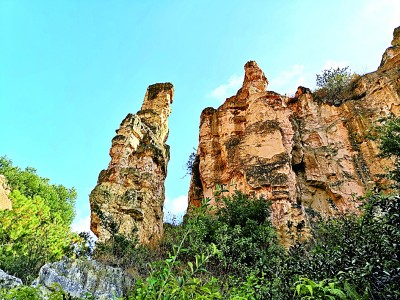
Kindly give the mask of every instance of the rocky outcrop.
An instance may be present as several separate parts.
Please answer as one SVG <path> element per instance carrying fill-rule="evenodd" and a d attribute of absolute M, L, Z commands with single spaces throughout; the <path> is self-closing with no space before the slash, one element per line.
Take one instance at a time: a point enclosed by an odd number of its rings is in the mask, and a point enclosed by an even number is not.
<path fill-rule="evenodd" d="M 8 187 L 7 181 L 4 175 L 0 175 L 0 210 L 3 209 L 12 209 L 12 203 L 8 196 L 10 192 L 9 185 Z"/>
<path fill-rule="evenodd" d="M 148 87 L 141 110 L 135 115 L 130 114 L 123 120 L 112 141 L 110 152 L 111 160 L 107 169 L 100 172 L 97 185 L 90 194 L 91 216 L 91 229 L 96 236 L 103 240 L 109 239 L 110 233 L 105 226 L 104 218 L 110 225 L 110 220 L 116 224 L 119 233 L 129 236 L 133 230 L 137 229 L 138 238 L 141 243 L 147 243 L 160 237 L 163 230 L 163 205 L 165 197 L 165 190 L 164 183 L 167 173 L 167 166 L 169 159 L 169 146 L 165 144 L 169 132 L 167 119 L 171 112 L 170 104 L 173 100 L 173 86 L 169 83 L 158 83 Z"/>
<path fill-rule="evenodd" d="M 353 87 L 350 98 L 338 107 L 322 103 L 314 98 L 309 89 L 299 87 L 295 97 L 291 98 L 267 90 L 268 80 L 254 61 L 246 63 L 243 86 L 236 95 L 229 98 L 218 109 L 207 108 L 201 113 L 199 133 L 199 145 L 194 163 L 189 196 L 189 207 L 198 206 L 202 198 L 211 198 L 210 203 L 214 205 L 213 192 L 217 184 L 224 185 L 230 194 L 236 189 L 248 194 L 263 195 L 272 201 L 272 218 L 283 244 L 288 244 L 293 237 L 306 233 L 309 208 L 328 215 L 356 209 L 358 205 L 356 198 L 372 187 L 384 184 L 383 172 L 392 162 L 378 157 L 379 150 L 377 144 L 366 137 L 370 128 L 378 119 L 392 115 L 400 115 L 400 95 L 399 28 L 397 28 L 391 48 L 386 51 L 380 67 L 376 72 L 364 75 L 353 82 Z"/>
<path fill-rule="evenodd" d="M 122 269 L 103 265 L 93 260 L 73 260 L 65 259 L 65 260 L 44 265 L 40 270 L 38 278 L 33 282 L 32 286 L 40 288 L 44 295 L 49 294 L 59 287 L 70 296 L 81 299 L 88 295 L 92 295 L 94 299 L 104 300 L 108 299 L 112 299 L 126 295 L 127 291 L 133 286 L 134 280 L 125 274 Z"/>
<path fill-rule="evenodd" d="M 22 280 L 16 277 L 10 275 L 6 273 L 2 270 L 0 268 L 0 289 L 10 289 L 15 288 L 21 285 L 22 285 Z"/>

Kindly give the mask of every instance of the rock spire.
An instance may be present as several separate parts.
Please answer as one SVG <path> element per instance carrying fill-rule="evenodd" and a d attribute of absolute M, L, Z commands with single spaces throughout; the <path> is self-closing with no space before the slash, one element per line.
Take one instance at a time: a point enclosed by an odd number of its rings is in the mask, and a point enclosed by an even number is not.
<path fill-rule="evenodd" d="M 90 194 L 91 216 L 91 229 L 96 236 L 103 241 L 110 237 L 110 233 L 104 225 L 104 219 L 112 220 L 118 227 L 118 232 L 127 235 L 137 228 L 137 235 L 141 243 L 147 243 L 159 239 L 163 230 L 163 205 L 165 197 L 165 190 L 164 183 L 167 173 L 167 166 L 169 159 L 169 146 L 165 144 L 168 136 L 168 117 L 171 112 L 170 106 L 173 100 L 174 89 L 172 83 L 157 83 L 148 87 L 141 110 L 135 114 L 128 114 L 122 122 L 113 139 L 110 151 L 111 160 L 107 169 L 100 172 L 97 185 Z"/>
<path fill-rule="evenodd" d="M 246 63 L 243 86 L 236 95 L 229 98 L 217 109 L 207 108 L 200 114 L 199 143 L 193 169 L 189 194 L 189 207 L 198 206 L 202 198 L 213 198 L 213 192 L 217 184 L 222 185 L 232 193 L 236 190 L 249 194 L 262 195 L 273 201 L 272 214 L 273 222 L 283 243 L 287 245 L 296 237 L 307 234 L 309 216 L 308 212 L 312 210 L 328 215 L 356 210 L 358 205 L 356 198 L 375 186 L 383 186 L 385 169 L 391 162 L 378 156 L 379 150 L 375 142 L 366 138 L 369 129 L 381 118 L 400 114 L 400 69 L 399 40 L 400 28 L 396 28 L 392 45 L 385 53 L 378 71 L 354 79 L 351 95 L 338 107 L 317 101 L 308 88 L 299 87 L 295 97 L 290 98 L 266 89 L 268 82 L 264 74 L 254 61 Z"/>

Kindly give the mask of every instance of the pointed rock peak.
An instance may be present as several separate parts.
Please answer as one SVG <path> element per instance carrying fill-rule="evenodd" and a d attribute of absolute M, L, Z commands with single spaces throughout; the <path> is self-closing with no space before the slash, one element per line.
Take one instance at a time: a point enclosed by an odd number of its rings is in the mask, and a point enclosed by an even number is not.
<path fill-rule="evenodd" d="M 166 82 L 168 83 L 158 83 L 150 85 L 147 89 L 144 101 L 143 106 L 153 106 L 157 103 L 153 103 L 155 99 L 162 97 L 169 101 L 163 104 L 166 105 L 172 104 L 174 91 L 174 88 L 172 83 Z"/>
<path fill-rule="evenodd" d="M 395 27 L 393 34 L 393 39 L 391 43 L 391 47 L 387 48 L 382 57 L 381 63 L 379 67 L 379 69 L 387 69 L 399 64 L 400 64 L 400 26 L 396 28 Z"/>
<path fill-rule="evenodd" d="M 245 71 L 245 75 L 242 90 L 247 92 L 250 94 L 262 92 L 263 92 L 267 91 L 268 81 L 264 73 L 259 67 L 255 61 L 248 61 L 245 65 L 244 67 Z"/>
<path fill-rule="evenodd" d="M 400 46 L 400 26 L 396 28 L 395 27 L 393 34 L 393 39 L 391 43 L 392 46 Z"/>
<path fill-rule="evenodd" d="M 141 117 L 142 121 L 153 126 L 160 126 L 160 124 L 167 123 L 167 119 L 171 112 L 171 105 L 173 101 L 174 89 L 173 84 L 169 83 L 158 83 L 148 86 L 143 103 L 141 109 L 138 113 Z"/>

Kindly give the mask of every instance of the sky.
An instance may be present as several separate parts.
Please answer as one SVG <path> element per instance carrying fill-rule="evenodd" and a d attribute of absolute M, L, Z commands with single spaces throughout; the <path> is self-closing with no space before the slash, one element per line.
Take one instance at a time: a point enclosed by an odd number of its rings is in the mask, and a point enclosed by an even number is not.
<path fill-rule="evenodd" d="M 0 0 L 0 156 L 5 155 L 21 168 L 34 167 L 40 176 L 50 178 L 52 183 L 76 188 L 78 195 L 73 229 L 86 232 L 89 227 L 89 194 L 96 184 L 99 171 L 107 168 L 110 158 L 108 154 L 115 131 L 127 113 L 136 113 L 140 108 L 148 85 L 159 82 L 172 82 L 176 91 L 169 123 L 170 133 L 167 143 L 172 147 L 166 182 L 165 218 L 170 219 L 175 215 L 179 221 L 186 208 L 190 177 L 185 175 L 185 164 L 191 152 L 197 147 L 200 114 L 203 109 L 211 106 L 217 108 L 226 98 L 235 94 L 243 82 L 244 64 L 250 60 L 255 60 L 265 73 L 269 81 L 268 89 L 282 94 L 293 95 L 299 85 L 315 88 L 315 75 L 327 68 L 349 66 L 352 71 L 362 74 L 375 71 L 380 63 L 383 52 L 390 44 L 394 28 L 400 25 L 400 0 L 289 0 L 285 1 L 255 0 L 204 1 L 72 0 Z"/>

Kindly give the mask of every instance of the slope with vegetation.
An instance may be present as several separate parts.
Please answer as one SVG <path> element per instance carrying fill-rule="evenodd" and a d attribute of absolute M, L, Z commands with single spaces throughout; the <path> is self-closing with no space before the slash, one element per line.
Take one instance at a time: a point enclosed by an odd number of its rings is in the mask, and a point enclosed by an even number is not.
<path fill-rule="evenodd" d="M 130 235 L 119 233 L 121 223 L 110 215 L 98 213 L 99 221 L 109 237 L 93 245 L 87 234 L 75 235 L 69 230 L 73 215 L 74 190 L 57 185 L 51 185 L 48 180 L 38 176 L 32 167 L 22 171 L 5 158 L 0 158 L 0 174 L 4 174 L 12 189 L 10 196 L 14 209 L 0 211 L 0 268 L 11 274 L 22 278 L 25 284 L 29 284 L 44 263 L 60 259 L 63 255 L 75 258 L 95 260 L 120 268 L 137 279 L 123 299 L 229 299 L 233 300 L 246 299 L 374 299 L 400 300 L 400 118 L 390 110 L 390 118 L 383 119 L 369 130 L 369 138 L 379 145 L 380 154 L 392 167 L 383 174 L 380 183 L 357 200 L 358 210 L 345 212 L 334 216 L 321 214 L 311 207 L 305 207 L 304 213 L 309 224 L 309 238 L 300 238 L 304 233 L 304 225 L 287 223 L 286 236 L 292 239 L 289 247 L 285 248 L 278 243 L 277 229 L 273 225 L 272 200 L 231 190 L 231 186 L 216 185 L 211 206 L 210 199 L 203 199 L 182 224 L 165 224 L 163 237 L 159 243 L 140 245 L 134 229 Z M 313 93 L 319 102 L 331 107 L 344 105 L 356 110 L 358 103 L 347 104 L 348 93 L 354 89 L 365 90 L 367 85 L 376 80 L 390 81 L 389 73 L 396 73 L 397 79 L 399 69 L 386 69 L 388 63 L 397 63 L 392 53 L 399 44 L 400 29 L 396 29 L 397 41 L 385 57 L 379 72 L 368 75 L 355 87 L 354 80 L 359 80 L 348 72 L 348 68 L 325 70 L 319 78 L 319 89 Z M 43 299 L 41 289 L 26 285 L 6 290 L 0 288 L 0 299 Z M 67 293 L 55 287 L 47 299 L 73 299 Z M 262 75 L 255 83 L 255 88 L 264 88 Z M 198 163 L 196 159 L 187 165 L 194 169 Z M 361 137 L 354 137 L 354 147 L 363 145 L 356 141 Z M 297 171 L 302 171 L 301 166 L 297 166 Z M 85 299 L 94 299 L 90 294 Z"/>

